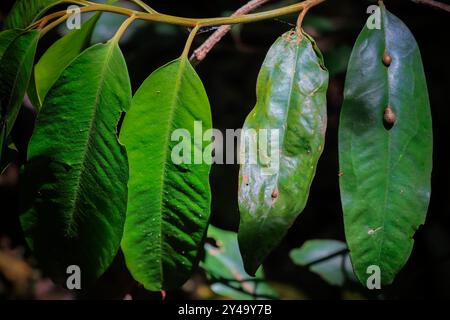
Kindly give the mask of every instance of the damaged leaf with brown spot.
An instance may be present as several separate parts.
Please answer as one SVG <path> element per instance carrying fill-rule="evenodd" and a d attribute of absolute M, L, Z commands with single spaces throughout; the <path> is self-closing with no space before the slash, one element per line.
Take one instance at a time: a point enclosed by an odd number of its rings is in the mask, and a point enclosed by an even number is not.
<path fill-rule="evenodd" d="M 277 40 L 268 53 L 260 72 L 257 85 L 257 104 L 247 118 L 244 125 L 241 146 L 241 160 L 239 194 L 239 205 L 241 217 L 238 237 L 246 271 L 253 275 L 266 257 L 280 242 L 305 206 L 318 161 L 324 146 L 326 123 L 326 93 L 328 85 L 328 72 L 323 65 L 322 56 L 313 39 L 305 33 L 299 44 L 296 32 L 290 31 Z"/>
<path fill-rule="evenodd" d="M 432 124 L 425 76 L 418 46 L 413 36 L 403 22 L 381 6 L 381 30 L 364 28 L 357 40 L 350 59 L 345 87 L 344 100 L 341 116 L 339 138 L 340 171 L 346 173 L 340 179 L 341 196 L 344 214 L 345 232 L 355 273 L 364 286 L 371 275 L 368 268 L 374 265 L 380 267 L 381 285 L 390 284 L 398 272 L 406 263 L 413 247 L 413 236 L 419 225 L 424 223 L 430 197 L 430 181 L 432 165 Z"/>

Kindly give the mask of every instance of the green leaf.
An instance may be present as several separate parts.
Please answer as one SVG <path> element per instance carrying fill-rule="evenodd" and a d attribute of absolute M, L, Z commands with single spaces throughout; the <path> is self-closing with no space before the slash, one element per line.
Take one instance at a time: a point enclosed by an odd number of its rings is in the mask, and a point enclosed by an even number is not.
<path fill-rule="evenodd" d="M 8 30 L 0 33 L 0 132 L 0 136 L 2 148 L 0 151 L 0 159 L 7 139 L 13 127 L 21 106 L 30 79 L 34 58 L 39 37 L 39 31 L 34 31 L 26 32 L 14 30 Z"/>
<path fill-rule="evenodd" d="M 332 285 L 343 286 L 348 278 L 349 279 L 354 280 L 355 278 L 350 260 L 347 251 L 347 247 L 345 243 L 337 240 L 326 240 L 319 239 L 306 241 L 300 248 L 294 249 L 290 252 L 290 257 L 295 264 L 306 267 L 312 272 L 317 274 L 327 282 Z"/>
<path fill-rule="evenodd" d="M 0 33 L 0 61 L 8 48 L 11 44 L 19 35 L 24 32 L 20 30 L 7 30 Z M 7 135 L 6 131 L 7 127 L 5 123 L 0 123 L 0 173 L 3 172 L 7 165 L 7 160 L 4 155 L 7 150 Z M 0 106 L 0 110 L 2 110 L 1 105 Z"/>
<path fill-rule="evenodd" d="M 381 6 L 381 30 L 364 28 L 357 40 L 350 59 L 345 88 L 345 99 L 342 110 L 339 137 L 339 148 L 341 177 L 340 184 L 346 235 L 352 261 L 357 276 L 363 285 L 371 274 L 366 271 L 371 264 L 380 267 L 382 284 L 390 284 L 399 270 L 404 266 L 413 248 L 413 236 L 419 225 L 424 223 L 430 196 L 430 181 L 432 166 L 432 124 L 426 82 L 419 49 L 413 35 L 401 21 Z M 388 54 L 392 60 L 389 66 Z"/>
<path fill-rule="evenodd" d="M 264 281 L 263 270 L 259 268 L 254 279 L 245 272 L 243 262 L 239 250 L 236 233 L 220 229 L 210 225 L 208 229 L 208 238 L 214 239 L 216 246 L 205 242 L 205 249 L 206 255 L 204 261 L 201 265 L 206 272 L 211 282 L 211 290 L 217 294 L 235 299 L 257 299 L 278 298 L 277 293 Z"/>
<path fill-rule="evenodd" d="M 24 194 L 21 222 L 28 243 L 46 272 L 50 274 L 55 281 L 62 282 L 67 277 L 66 268 L 70 265 L 77 265 L 81 268 L 82 286 L 90 283 L 99 277 L 108 267 L 119 249 L 126 212 L 127 196 L 128 165 L 125 148 L 119 142 L 116 135 L 117 125 L 122 112 L 126 111 L 131 102 L 131 89 L 126 65 L 120 49 L 114 42 L 93 46 L 82 53 L 66 68 L 48 94 L 41 111 L 38 116 L 35 129 L 28 150 L 28 160 L 23 178 Z"/>
<path fill-rule="evenodd" d="M 44 54 L 36 65 L 34 71 L 34 76 L 37 101 L 34 102 L 36 107 L 39 109 L 47 93 L 59 77 L 64 69 L 69 65 L 71 61 L 75 58 L 85 49 L 89 47 L 92 33 L 101 13 L 97 13 L 83 24 L 81 28 L 73 30 L 53 44 Z"/>
<path fill-rule="evenodd" d="M 27 95 L 29 100 L 33 107 L 35 107 L 36 111 L 39 111 L 42 106 L 41 100 L 38 95 L 36 87 L 35 72 L 32 71 L 29 84 L 27 91 Z"/>
<path fill-rule="evenodd" d="M 210 194 L 209 177 L 210 165 L 204 162 L 195 164 L 192 153 L 207 153 L 206 146 L 212 141 L 202 141 L 202 135 L 194 134 L 194 121 L 198 121 L 196 131 L 211 129 L 212 123 L 209 102 L 205 91 L 200 79 L 186 58 L 180 58 L 169 63 L 152 73 L 145 81 L 134 96 L 131 109 L 126 115 L 121 132 L 121 139 L 126 146 L 129 157 L 130 173 L 128 207 L 122 246 L 128 268 L 135 279 L 141 283 L 149 290 L 173 289 L 182 285 L 189 277 L 197 262 L 210 215 Z M 182 162 L 172 160 L 174 153 L 178 156 L 179 137 L 171 139 L 175 129 L 184 129 L 182 141 L 190 148 L 183 151 L 183 155 L 189 158 Z"/>
<path fill-rule="evenodd" d="M 241 219 L 238 237 L 246 271 L 252 275 L 270 252 L 277 246 L 306 204 L 318 160 L 323 150 L 326 125 L 326 94 L 328 83 L 328 72 L 324 69 L 322 57 L 313 40 L 306 33 L 299 44 L 296 32 L 290 31 L 278 39 L 269 51 L 260 72 L 257 87 L 257 104 L 245 121 L 243 137 L 255 141 L 246 130 L 253 129 L 258 134 L 259 146 L 263 145 L 265 133 L 262 129 L 279 131 L 279 149 L 273 144 L 271 148 L 271 162 L 266 161 L 264 148 L 259 147 L 257 164 L 253 164 L 249 156 L 242 159 L 239 181 L 239 204 Z M 243 144 L 240 150 L 250 155 L 250 144 Z"/>
<path fill-rule="evenodd" d="M 65 1 L 59 0 L 18 0 L 14 5 L 9 14 L 5 22 L 5 26 L 7 29 L 26 28 L 50 8 L 55 5 Z"/>
<path fill-rule="evenodd" d="M 20 35 L 24 32 L 23 31 L 14 29 L 15 30 L 7 30 L 0 32 L 0 60 L 4 54 L 13 41 Z"/>

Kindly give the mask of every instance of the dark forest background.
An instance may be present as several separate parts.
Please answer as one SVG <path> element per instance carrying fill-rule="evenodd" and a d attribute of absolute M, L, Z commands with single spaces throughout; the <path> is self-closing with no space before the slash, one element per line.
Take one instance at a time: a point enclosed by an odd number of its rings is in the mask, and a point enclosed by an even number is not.
<path fill-rule="evenodd" d="M 338 183 L 337 133 L 347 62 L 354 42 L 367 18 L 366 8 L 376 1 L 350 0 L 329 0 L 310 11 L 305 22 L 305 30 L 313 35 L 323 53 L 331 76 L 328 94 L 328 127 L 326 147 L 320 162 L 307 206 L 282 243 L 267 260 L 264 266 L 267 279 L 277 287 L 283 298 L 318 298 L 322 299 L 369 298 L 393 299 L 410 298 L 450 298 L 450 161 L 448 153 L 450 133 L 450 90 L 449 31 L 450 13 L 405 0 L 385 0 L 387 8 L 405 22 L 415 36 L 420 47 L 428 83 L 434 126 L 434 164 L 431 202 L 426 222 L 416 233 L 414 250 L 407 264 L 392 285 L 376 293 L 367 291 L 356 284 L 349 284 L 343 287 L 332 286 L 306 268 L 295 266 L 289 257 L 289 251 L 312 239 L 335 239 L 345 241 Z M 295 14 L 258 23 L 235 27 L 196 68 L 207 90 L 212 108 L 214 127 L 221 130 L 241 128 L 245 117 L 254 106 L 257 74 L 268 49 L 277 37 L 291 28 L 296 19 Z M 22 110 L 13 133 L 14 140 L 21 153 L 20 159 L 0 179 L 0 298 L 72 298 L 72 294 L 56 286 L 36 271 L 39 267 L 27 251 L 18 221 L 18 169 L 23 162 L 35 115 L 31 107 L 27 106 Z M 188 33 L 187 28 L 149 23 L 138 23 L 127 35 L 121 45 L 126 58 L 134 90 L 158 67 L 180 55 Z M 215 165 L 212 171 L 211 179 L 213 199 L 212 206 L 212 224 L 228 230 L 237 230 L 239 219 L 237 200 L 238 165 Z M 78 298 L 122 298 L 129 292 L 133 298 L 160 298 L 160 294 L 150 294 L 135 284 L 127 272 L 120 253 L 114 263 L 95 288 L 81 293 Z M 228 15 L 246 2 L 241 0 L 193 0 L 189 1 L 151 0 L 151 5 L 160 12 L 187 17 L 207 17 Z M 210 298 L 207 280 L 200 269 L 186 287 L 168 294 L 168 299 L 183 298 Z M 105 40 L 113 34 L 120 18 L 108 16 L 101 20 L 95 35 L 96 40 Z M 61 34 L 54 30 L 44 38 L 39 47 L 40 55 Z M 1 0 L 0 5 L 0 24 L 4 19 L 14 0 Z M 194 46 L 200 45 L 210 33 L 202 33 L 196 38 Z M 274 0 L 263 8 L 295 2 Z"/>

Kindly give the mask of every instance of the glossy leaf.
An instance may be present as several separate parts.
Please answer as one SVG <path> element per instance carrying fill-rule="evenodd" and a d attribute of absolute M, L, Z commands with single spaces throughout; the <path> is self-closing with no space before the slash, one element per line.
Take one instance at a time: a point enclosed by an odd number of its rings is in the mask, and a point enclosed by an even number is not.
<path fill-rule="evenodd" d="M 0 33 L 0 132 L 0 136 L 2 148 L 0 151 L 0 159 L 9 135 L 13 127 L 24 97 L 30 79 L 34 58 L 39 37 L 39 31 L 24 32 L 15 30 L 8 30 Z"/>
<path fill-rule="evenodd" d="M 258 268 L 255 279 L 245 272 L 242 259 L 239 250 L 236 233 L 220 229 L 210 225 L 208 229 L 208 238 L 214 240 L 215 244 L 205 243 L 205 258 L 201 265 L 211 282 L 211 290 L 217 294 L 235 299 L 259 299 L 278 298 L 277 294 L 264 280 L 262 268 Z"/>
<path fill-rule="evenodd" d="M 13 29 L 11 30 L 7 30 L 0 32 L 0 59 L 1 59 L 3 55 L 12 42 L 20 35 L 24 32 L 21 30 Z"/>
<path fill-rule="evenodd" d="M 20 0 L 16 1 L 7 18 L 5 22 L 5 26 L 7 29 L 26 28 L 50 8 L 55 5 L 65 1 L 57 0 Z"/>
<path fill-rule="evenodd" d="M 249 274 L 253 275 L 266 256 L 277 246 L 305 206 L 318 161 L 324 146 L 326 123 L 326 94 L 328 83 L 328 74 L 323 65 L 322 57 L 315 43 L 308 35 L 304 34 L 300 43 L 295 32 L 291 31 L 280 37 L 270 49 L 260 72 L 257 87 L 257 104 L 245 121 L 243 137 L 246 137 L 245 130 L 253 129 L 258 133 L 259 145 L 263 144 L 264 131 L 260 129 L 279 130 L 279 151 L 275 146 L 272 151 L 273 162 L 269 163 L 264 159 L 265 153 L 262 148 L 258 149 L 258 161 L 253 165 L 249 155 L 242 160 L 239 181 L 239 205 L 241 216 L 238 238 L 246 270 Z M 250 155 L 250 144 L 243 143 L 240 150 Z M 279 165 L 273 165 L 279 159 Z"/>
<path fill-rule="evenodd" d="M 28 243 L 46 272 L 59 283 L 67 277 L 66 268 L 70 265 L 77 265 L 81 268 L 82 286 L 90 283 L 101 275 L 111 263 L 119 248 L 122 235 L 126 211 L 127 195 L 128 166 L 125 148 L 119 142 L 116 135 L 117 125 L 122 112 L 126 111 L 131 101 L 131 90 L 125 61 L 117 44 L 111 42 L 93 46 L 82 53 L 66 68 L 48 94 L 41 111 L 38 116 L 34 132 L 28 148 L 28 162 L 25 168 L 23 210 L 21 222 Z"/>
<path fill-rule="evenodd" d="M 0 33 L 0 62 L 5 52 L 11 44 L 23 31 L 19 30 L 7 30 Z M 7 135 L 6 131 L 7 127 L 5 123 L 0 123 L 0 164 L 1 162 L 0 169 L 0 173 L 2 173 L 7 165 L 7 160 L 4 155 L 7 150 Z M 2 110 L 1 105 L 0 106 L 0 110 Z"/>
<path fill-rule="evenodd" d="M 418 46 L 412 34 L 400 20 L 381 6 L 382 30 L 364 28 L 357 40 L 350 59 L 345 88 L 345 99 L 342 110 L 339 137 L 339 148 L 341 177 L 340 184 L 346 236 L 355 273 L 364 285 L 371 274 L 366 268 L 373 265 L 380 267 L 382 284 L 390 284 L 399 270 L 404 266 L 411 252 L 414 242 L 412 238 L 419 225 L 424 223 L 430 196 L 430 180 L 432 165 L 432 126 L 426 82 Z"/>
<path fill-rule="evenodd" d="M 306 267 L 312 272 L 317 274 L 327 282 L 332 285 L 343 286 L 347 280 L 354 280 L 355 278 L 349 256 L 347 252 L 347 247 L 345 243 L 335 240 L 318 239 L 306 241 L 300 248 L 294 249 L 290 252 L 290 257 L 295 264 Z"/>
<path fill-rule="evenodd" d="M 127 147 L 130 169 L 128 208 L 122 247 L 128 268 L 135 279 L 152 291 L 177 288 L 187 280 L 196 265 L 209 218 L 210 208 L 209 165 L 204 162 L 196 164 L 192 155 L 197 152 L 202 154 L 211 141 L 202 141 L 202 133 L 194 139 L 194 121 L 202 121 L 195 130 L 204 132 L 212 126 L 209 102 L 201 81 L 187 59 L 179 58 L 160 68 L 150 75 L 135 94 L 130 112 L 126 114 L 121 133 L 121 139 Z M 182 140 L 186 142 L 190 149 L 180 153 L 176 152 L 180 137 L 171 138 L 175 129 L 182 129 Z M 186 162 L 173 161 L 173 152 L 189 157 Z"/>
<path fill-rule="evenodd" d="M 36 65 L 34 71 L 34 82 L 36 92 L 35 107 L 40 108 L 41 105 L 47 93 L 59 77 L 64 69 L 85 49 L 90 45 L 91 36 L 95 26 L 101 14 L 98 13 L 82 24 L 82 28 L 73 30 L 53 44 L 44 54 Z"/>

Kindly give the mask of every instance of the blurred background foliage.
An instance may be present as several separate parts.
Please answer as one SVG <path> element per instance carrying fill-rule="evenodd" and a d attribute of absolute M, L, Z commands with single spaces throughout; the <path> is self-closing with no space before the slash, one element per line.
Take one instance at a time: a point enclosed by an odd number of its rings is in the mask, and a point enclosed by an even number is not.
<path fill-rule="evenodd" d="M 214 165 L 211 176 L 212 194 L 212 223 L 216 227 L 210 228 L 201 267 L 179 291 L 164 293 L 149 293 L 134 282 L 126 270 L 121 253 L 95 287 L 75 294 L 54 286 L 39 269 L 38 265 L 26 249 L 18 221 L 19 196 L 18 171 L 26 156 L 26 146 L 31 135 L 35 112 L 26 100 L 13 132 L 13 138 L 19 152 L 19 158 L 0 178 L 0 298 L 71 299 L 75 298 L 126 299 L 166 298 L 219 299 L 386 299 L 413 298 L 450 298 L 450 255 L 449 156 L 447 151 L 449 134 L 450 71 L 448 35 L 450 14 L 405 0 L 385 0 L 388 8 L 408 25 L 420 46 L 429 88 L 434 128 L 434 163 L 432 196 L 426 224 L 419 229 L 415 236 L 415 247 L 409 260 L 392 285 L 376 292 L 366 290 L 355 281 L 346 249 L 338 184 L 337 131 L 346 67 L 353 44 L 367 17 L 366 8 L 377 1 L 351 0 L 329 0 L 310 11 L 304 23 L 304 29 L 314 37 L 323 53 L 331 76 L 328 94 L 328 127 L 326 147 L 320 162 L 307 206 L 280 246 L 273 252 L 255 278 L 251 278 L 244 272 L 238 250 L 235 232 L 238 226 L 237 185 L 238 165 Z M 268 49 L 276 38 L 294 26 L 296 14 L 258 23 L 234 26 L 232 30 L 197 67 L 209 96 L 212 108 L 214 127 L 221 130 L 241 128 L 245 117 L 254 106 L 257 74 Z M 136 22 L 123 39 L 121 45 L 126 58 L 134 91 L 157 67 L 177 57 L 181 52 L 188 33 L 186 28 L 163 24 Z M 189 17 L 207 17 L 228 15 L 247 2 L 240 0 L 195 0 L 187 1 L 165 0 L 151 0 L 150 4 L 160 12 Z M 94 42 L 109 40 L 124 18 L 113 14 L 104 14 L 97 26 L 93 38 Z M 49 45 L 65 33 L 64 27 L 48 34 L 39 44 L 39 55 L 46 51 Z M 0 5 L 0 25 L 4 19 L 14 0 L 1 0 Z M 291 0 L 273 0 L 260 11 L 296 2 Z M 197 36 L 194 46 L 201 44 L 212 32 L 204 32 Z M 121 5 L 131 5 L 120 0 Z"/>

